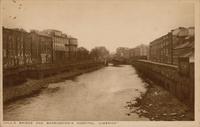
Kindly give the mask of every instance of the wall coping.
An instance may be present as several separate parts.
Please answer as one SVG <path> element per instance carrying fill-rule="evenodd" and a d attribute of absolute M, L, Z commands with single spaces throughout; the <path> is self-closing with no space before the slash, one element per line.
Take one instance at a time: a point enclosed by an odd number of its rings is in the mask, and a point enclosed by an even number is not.
<path fill-rule="evenodd" d="M 178 69 L 178 66 L 169 64 L 167 64 L 156 62 L 151 61 L 147 60 L 138 60 L 136 61 L 147 63 L 155 64 L 156 65 L 168 67 L 176 69 Z"/>

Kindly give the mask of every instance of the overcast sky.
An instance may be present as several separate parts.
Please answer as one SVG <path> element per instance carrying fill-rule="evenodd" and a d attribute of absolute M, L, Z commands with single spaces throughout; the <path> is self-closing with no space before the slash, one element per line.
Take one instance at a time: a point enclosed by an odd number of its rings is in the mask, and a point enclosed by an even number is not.
<path fill-rule="evenodd" d="M 23 28 L 27 30 L 34 29 L 42 30 L 43 29 L 57 29 L 62 31 L 77 38 L 79 42 L 79 46 L 83 46 L 90 49 L 96 46 L 106 46 L 110 51 L 114 51 L 118 46 L 128 47 L 132 48 L 140 44 L 149 44 L 149 42 L 165 34 L 170 31 L 170 30 L 181 26 L 185 27 L 194 26 L 194 4 L 187 2 L 179 2 L 173 1 L 166 3 L 156 0 L 149 2 L 150 0 L 143 1 L 139 0 L 109 0 L 105 1 L 101 0 L 98 1 L 94 0 L 3 0 L 2 4 L 3 8 L 3 26 L 8 27 L 18 27 Z"/>

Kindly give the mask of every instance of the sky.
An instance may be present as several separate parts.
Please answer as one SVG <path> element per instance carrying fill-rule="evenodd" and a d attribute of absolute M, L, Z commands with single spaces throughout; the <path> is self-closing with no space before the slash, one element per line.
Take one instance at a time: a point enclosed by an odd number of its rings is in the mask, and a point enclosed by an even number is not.
<path fill-rule="evenodd" d="M 180 27 L 187 27 L 194 26 L 194 5 L 192 1 L 170 0 L 165 1 L 161 0 L 98 0 L 2 0 L 2 21 L 4 27 L 13 28 L 23 28 L 28 31 L 32 29 L 42 30 L 45 29 L 56 29 L 74 37 L 78 38 L 79 46 L 83 46 L 90 50 L 96 46 L 105 46 L 109 51 L 113 52 L 118 47 L 127 47 L 132 48 L 141 44 L 147 44 L 159 37 L 168 33 L 173 29 Z"/>

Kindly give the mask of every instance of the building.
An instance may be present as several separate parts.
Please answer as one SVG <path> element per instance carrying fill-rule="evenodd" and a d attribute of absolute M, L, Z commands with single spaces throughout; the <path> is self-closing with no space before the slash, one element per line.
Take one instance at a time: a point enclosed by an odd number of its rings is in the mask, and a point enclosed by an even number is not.
<path fill-rule="evenodd" d="M 129 49 L 130 58 L 133 59 L 135 58 L 135 48 L 130 48 L 132 49 Z"/>
<path fill-rule="evenodd" d="M 152 61 L 163 63 L 171 64 L 173 63 L 172 54 L 173 56 L 172 43 L 172 34 L 171 32 L 151 42 L 149 46 L 149 59 Z"/>
<path fill-rule="evenodd" d="M 187 57 L 191 60 L 189 61 L 194 61 L 194 27 L 185 28 L 181 27 L 180 28 L 173 30 L 172 29 L 173 39 L 173 64 L 178 65 L 179 63 L 179 58 Z"/>
<path fill-rule="evenodd" d="M 135 53 L 135 57 L 140 58 L 147 59 L 149 47 L 150 46 L 142 44 L 140 45 L 136 47 L 135 47 L 134 51 L 135 49 L 134 55 Z"/>
<path fill-rule="evenodd" d="M 155 40 L 150 43 L 150 50 L 149 48 L 150 60 L 152 61 L 169 64 L 178 65 L 179 63 L 179 58 L 184 56 L 185 57 L 191 57 L 191 60 L 194 55 L 194 27 L 184 28 L 185 27 L 180 27 L 171 31 L 167 34 Z"/>
<path fill-rule="evenodd" d="M 47 34 L 52 37 L 53 47 L 53 62 L 56 63 L 63 63 L 68 62 L 69 50 L 69 40 L 66 34 L 64 34 L 60 31 L 56 30 L 49 29 L 45 30 L 44 30 L 41 32 Z"/>
<path fill-rule="evenodd" d="M 18 67 L 25 64 L 31 64 L 31 46 L 29 42 L 28 44 L 27 38 L 28 34 L 25 30 L 21 29 L 12 29 L 4 28 L 3 26 L 3 68 L 5 69 L 9 68 Z"/>
<path fill-rule="evenodd" d="M 31 44 L 31 50 L 32 60 L 34 64 L 41 64 L 48 63 L 52 63 L 53 61 L 52 56 L 53 58 L 53 45 L 52 38 L 47 34 L 45 34 L 41 32 L 34 30 L 32 30 L 29 35 L 28 41 L 29 40 Z"/>
<path fill-rule="evenodd" d="M 77 38 L 70 37 L 68 38 L 69 40 L 69 44 L 66 46 L 70 48 L 68 48 L 69 56 L 70 60 L 74 59 L 76 56 L 77 50 L 78 42 Z"/>
<path fill-rule="evenodd" d="M 129 50 L 130 57 L 132 60 L 141 59 L 147 59 L 149 55 L 149 46 L 147 45 L 142 44 L 137 46 L 136 47 Z"/>

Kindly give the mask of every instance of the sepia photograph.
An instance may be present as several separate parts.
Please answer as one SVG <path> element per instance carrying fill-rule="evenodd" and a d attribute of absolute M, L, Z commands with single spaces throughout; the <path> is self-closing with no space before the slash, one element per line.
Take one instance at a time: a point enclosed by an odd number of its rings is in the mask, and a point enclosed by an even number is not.
<path fill-rule="evenodd" d="M 200 21 L 198 14 L 200 1 L 196 0 L 81 0 L 1 0 L 1 64 L 2 70 L 1 74 L 2 126 L 17 126 L 15 127 L 28 126 L 85 126 L 89 125 L 100 126 L 114 126 L 123 125 L 123 121 L 130 125 L 136 123 L 140 126 L 151 126 L 145 122 L 178 122 L 183 121 L 191 122 L 194 127 L 200 127 L 200 122 L 196 122 L 198 114 L 197 109 L 199 105 L 195 95 L 197 95 L 196 91 L 199 77 L 195 62 L 198 61 L 196 55 L 198 40 L 196 36 L 200 35 L 198 31 L 199 27 L 195 24 Z"/>

